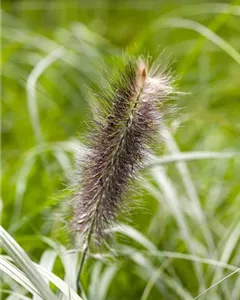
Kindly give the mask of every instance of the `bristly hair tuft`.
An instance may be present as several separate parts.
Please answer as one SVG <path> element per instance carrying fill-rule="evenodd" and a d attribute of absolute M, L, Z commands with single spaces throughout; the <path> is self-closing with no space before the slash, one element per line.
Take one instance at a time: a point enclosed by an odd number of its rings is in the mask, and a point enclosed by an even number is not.
<path fill-rule="evenodd" d="M 144 162 L 150 140 L 154 138 L 159 122 L 159 104 L 162 104 L 169 94 L 173 93 L 171 76 L 153 71 L 148 71 L 148 64 L 142 59 L 129 59 L 125 63 L 125 67 L 116 80 L 110 81 L 111 88 L 97 96 L 105 100 L 108 105 L 107 114 L 101 121 L 96 124 L 93 135 L 83 163 L 83 169 L 81 180 L 76 180 L 78 183 L 74 197 L 74 214 L 72 220 L 72 229 L 80 235 L 88 245 L 93 238 L 97 244 L 101 244 L 106 235 L 106 229 L 115 221 L 118 214 L 124 206 L 124 200 L 130 181 L 134 179 L 136 172 Z"/>

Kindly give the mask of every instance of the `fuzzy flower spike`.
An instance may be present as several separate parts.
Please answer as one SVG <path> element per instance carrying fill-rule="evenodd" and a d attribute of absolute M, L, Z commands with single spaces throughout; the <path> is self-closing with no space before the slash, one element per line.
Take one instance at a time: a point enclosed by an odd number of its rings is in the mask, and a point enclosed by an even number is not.
<path fill-rule="evenodd" d="M 83 172 L 81 176 L 80 185 L 77 189 L 74 199 L 74 214 L 72 222 L 74 231 L 80 234 L 83 239 L 86 251 L 92 239 L 99 245 L 105 239 L 106 231 L 115 220 L 117 215 L 124 208 L 124 200 L 128 185 L 135 177 L 136 172 L 142 165 L 146 157 L 149 142 L 156 136 L 159 120 L 160 121 L 158 107 L 173 90 L 171 86 L 171 77 L 162 73 L 148 71 L 147 63 L 141 59 L 135 60 L 129 59 L 125 64 L 124 70 L 120 72 L 119 76 L 110 82 L 110 89 L 102 93 L 99 97 L 104 100 L 108 107 L 107 115 L 95 127 L 93 136 L 83 163 Z"/>

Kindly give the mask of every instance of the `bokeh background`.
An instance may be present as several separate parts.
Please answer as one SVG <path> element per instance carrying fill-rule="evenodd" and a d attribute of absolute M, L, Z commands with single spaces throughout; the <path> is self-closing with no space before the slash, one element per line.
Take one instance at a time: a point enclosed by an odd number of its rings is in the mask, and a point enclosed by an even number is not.
<path fill-rule="evenodd" d="M 82 1 L 4 0 L 2 4 L 2 48 L 1 52 L 2 80 L 2 224 L 34 261 L 39 262 L 42 256 L 56 258 L 47 267 L 62 279 L 67 269 L 59 255 L 59 249 L 69 249 L 71 244 L 67 238 L 61 214 L 57 214 L 57 208 L 73 165 L 75 149 L 81 146 L 82 137 L 87 130 L 87 122 L 92 119 L 96 101 L 89 92 L 89 85 L 93 84 L 100 88 L 107 71 L 112 72 L 114 65 L 114 59 L 126 52 L 132 56 L 145 55 L 157 59 L 164 50 L 161 59 L 170 59 L 172 71 L 177 77 L 178 88 L 183 94 L 172 101 L 179 110 L 164 121 L 163 132 L 166 141 L 155 154 L 159 159 L 167 157 L 171 162 L 158 165 L 142 173 L 139 187 L 132 197 L 137 204 L 128 221 L 123 220 L 128 227 L 115 228 L 115 240 L 103 254 L 90 257 L 84 271 L 84 287 L 88 299 L 192 299 L 240 267 L 240 161 L 239 157 L 240 133 L 240 1 L 234 1 L 154 1 L 116 1 L 108 0 Z M 203 295 L 200 299 L 240 299 L 240 276 L 237 272 Z M 5 279 L 2 286 L 3 299 L 11 296 L 11 291 L 26 293 L 21 287 L 10 279 Z M 71 261 L 70 275 L 77 269 L 76 257 L 75 264 Z M 185 161 L 183 152 L 187 152 L 187 158 L 192 157 L 191 161 Z"/>

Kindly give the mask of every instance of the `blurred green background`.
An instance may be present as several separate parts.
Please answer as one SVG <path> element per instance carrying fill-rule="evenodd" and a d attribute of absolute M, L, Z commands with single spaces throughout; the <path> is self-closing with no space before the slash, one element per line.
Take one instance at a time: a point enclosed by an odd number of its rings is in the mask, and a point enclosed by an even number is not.
<path fill-rule="evenodd" d="M 144 54 L 156 59 L 164 49 L 164 57 L 170 55 L 172 70 L 178 77 L 178 89 L 184 93 L 173 103 L 181 110 L 166 121 L 164 155 L 181 155 L 181 151 L 187 151 L 195 155 L 198 151 L 239 152 L 240 142 L 240 1 L 234 1 L 160 1 L 82 1 L 4 0 L 2 4 L 2 49 L 1 53 L 2 81 L 2 173 L 2 224 L 34 261 L 39 261 L 42 253 L 52 247 L 44 238 L 61 243 L 69 248 L 61 218 L 56 212 L 56 204 L 64 189 L 74 160 L 73 153 L 87 128 L 87 119 L 91 120 L 96 101 L 89 92 L 90 83 L 100 87 L 107 70 L 112 72 L 114 65 L 112 58 L 121 56 L 125 52 L 136 56 Z M 140 209 L 133 209 L 128 224 L 137 230 L 131 237 L 122 234 L 111 246 L 113 250 L 106 251 L 106 258 L 101 260 L 91 259 L 85 271 L 84 284 L 89 299 L 190 299 L 240 266 L 240 161 L 237 153 L 227 159 L 213 158 L 160 166 L 143 174 L 134 198 Z M 240 299 L 240 275 L 235 273 L 200 299 Z M 64 275 L 64 267 L 57 260 L 53 270 L 60 278 Z M 102 298 L 95 292 L 103 286 L 107 290 Z M 146 244 L 138 242 L 138 234 L 147 240 Z M 101 285 L 94 277 L 100 278 L 101 273 Z M 185 253 L 188 258 L 180 256 Z M 224 267 L 221 263 L 232 267 Z"/>

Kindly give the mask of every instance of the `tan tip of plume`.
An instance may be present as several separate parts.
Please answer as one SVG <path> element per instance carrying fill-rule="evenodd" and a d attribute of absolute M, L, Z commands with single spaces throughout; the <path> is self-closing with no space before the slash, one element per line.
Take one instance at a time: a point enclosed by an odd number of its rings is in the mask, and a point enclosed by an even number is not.
<path fill-rule="evenodd" d="M 136 82 L 139 89 L 142 89 L 144 86 L 147 76 L 147 66 L 145 62 L 141 59 L 138 59 L 137 65 L 136 76 Z"/>

